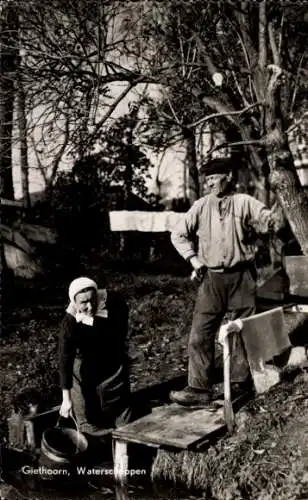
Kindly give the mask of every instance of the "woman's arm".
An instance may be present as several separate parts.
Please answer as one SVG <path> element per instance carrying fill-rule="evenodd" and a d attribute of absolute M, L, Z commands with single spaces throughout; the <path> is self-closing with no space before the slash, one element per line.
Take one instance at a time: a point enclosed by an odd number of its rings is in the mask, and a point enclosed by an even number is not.
<path fill-rule="evenodd" d="M 70 389 L 62 389 L 62 402 L 59 413 L 61 413 L 59 414 L 65 418 L 68 418 L 73 407 L 73 405 L 71 397 L 71 393 Z"/>
<path fill-rule="evenodd" d="M 74 324 L 72 318 L 65 317 L 60 326 L 59 343 L 58 354 L 59 352 L 59 369 L 60 385 L 62 389 L 62 404 L 60 410 L 60 415 L 67 418 L 72 408 L 71 392 L 73 375 L 73 368 L 76 352 L 76 347 L 74 335 Z"/>

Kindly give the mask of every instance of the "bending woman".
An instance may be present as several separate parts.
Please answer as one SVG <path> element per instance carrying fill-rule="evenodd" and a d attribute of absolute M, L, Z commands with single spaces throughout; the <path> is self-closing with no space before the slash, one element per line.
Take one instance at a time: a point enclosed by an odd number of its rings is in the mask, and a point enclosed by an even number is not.
<path fill-rule="evenodd" d="M 127 423 L 131 417 L 129 402 L 130 391 L 129 386 L 128 361 L 126 342 L 128 323 L 128 308 L 123 298 L 115 292 L 105 290 L 98 290 L 97 284 L 92 280 L 86 277 L 81 277 L 74 280 L 69 287 L 69 296 L 70 302 L 60 327 L 59 346 L 59 372 L 63 398 L 59 414 L 65 418 L 73 410 L 81 431 L 94 435 L 107 428 L 115 427 Z"/>

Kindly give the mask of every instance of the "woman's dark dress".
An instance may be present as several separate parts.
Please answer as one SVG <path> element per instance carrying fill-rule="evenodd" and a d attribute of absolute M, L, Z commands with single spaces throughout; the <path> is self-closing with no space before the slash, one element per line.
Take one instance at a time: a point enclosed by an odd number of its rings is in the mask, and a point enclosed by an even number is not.
<path fill-rule="evenodd" d="M 59 343 L 59 371 L 61 389 L 70 389 L 77 421 L 81 427 L 85 424 L 91 424 L 100 428 L 112 427 L 128 422 L 130 417 L 128 360 L 126 343 L 128 326 L 128 308 L 123 298 L 115 292 L 108 292 L 106 306 L 108 317 L 95 317 L 93 326 L 77 323 L 74 317 L 67 313 L 63 319 L 61 325 Z"/>

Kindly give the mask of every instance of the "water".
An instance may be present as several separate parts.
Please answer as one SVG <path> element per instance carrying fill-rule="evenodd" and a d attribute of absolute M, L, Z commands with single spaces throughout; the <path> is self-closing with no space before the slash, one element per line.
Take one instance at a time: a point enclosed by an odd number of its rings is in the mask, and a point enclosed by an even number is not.
<path fill-rule="evenodd" d="M 7 478 L 10 486 L 9 494 L 7 497 L 2 495 L 0 485 L 0 496 L 1 500 L 116 500 L 200 500 L 206 497 L 200 494 L 195 495 L 181 489 L 173 487 L 159 486 L 151 483 L 145 484 L 128 484 L 126 492 L 121 496 L 117 496 L 115 484 L 111 483 L 107 486 L 96 481 L 92 481 L 82 484 L 77 484 L 72 481 L 66 484 L 56 481 L 51 481 L 38 479 L 29 481 L 15 476 L 15 478 Z"/>
<path fill-rule="evenodd" d="M 102 474 L 89 476 L 80 469 L 80 473 L 76 475 L 76 469 L 63 467 L 63 471 L 67 471 L 71 474 L 48 474 L 38 467 L 44 467 L 47 469 L 56 470 L 57 466 L 45 460 L 33 460 L 29 454 L 28 460 L 23 453 L 11 453 L 3 456 L 3 472 L 0 482 L 0 500 L 7 500 L 136 500 L 202 500 L 202 494 L 196 495 L 182 489 L 176 488 L 172 485 L 152 483 L 150 479 L 149 459 L 142 452 L 138 457 L 139 464 L 133 466 L 140 468 L 145 467 L 146 473 L 141 475 L 129 478 L 126 496 L 116 496 L 115 484 L 113 480 L 113 465 L 111 460 L 107 461 L 98 468 L 109 472 Z M 62 470 L 60 465 L 57 470 Z"/>

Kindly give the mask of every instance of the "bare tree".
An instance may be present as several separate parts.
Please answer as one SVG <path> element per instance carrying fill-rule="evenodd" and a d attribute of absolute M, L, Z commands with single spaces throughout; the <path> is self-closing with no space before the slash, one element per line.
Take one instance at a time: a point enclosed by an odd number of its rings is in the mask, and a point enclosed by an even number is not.
<path fill-rule="evenodd" d="M 276 194 L 304 253 L 308 255 L 308 202 L 297 176 L 289 146 L 287 132 L 292 123 L 293 115 L 305 91 L 304 81 L 307 69 L 306 49 L 307 18 L 305 6 L 301 4 L 294 10 L 293 5 L 286 1 L 277 2 L 265 0 L 259 2 L 231 1 L 206 2 L 202 1 L 168 0 L 164 2 L 139 2 L 139 10 L 143 8 L 143 14 L 135 25 L 135 31 L 138 26 L 140 39 L 134 49 L 156 76 L 161 71 L 160 81 L 167 93 L 164 106 L 169 105 L 169 120 L 180 129 L 184 125 L 186 129 L 193 129 L 202 123 L 219 121 L 222 128 L 236 130 L 240 135 L 233 146 L 245 148 L 255 182 L 263 199 L 268 202 L 269 185 Z M 160 108 L 160 115 L 165 121 L 166 113 Z"/>
<path fill-rule="evenodd" d="M 12 171 L 12 143 L 13 115 L 15 92 L 15 83 L 18 64 L 18 17 L 14 4 L 9 1 L 1 1 L 0 20 L 0 193 L 2 197 L 9 199 L 14 199 L 14 193 Z"/>
<path fill-rule="evenodd" d="M 36 147 L 36 157 L 40 158 L 39 169 L 43 167 L 43 158 L 50 157 L 47 170 L 52 172 L 49 177 L 51 185 L 59 163 L 59 157 L 64 154 L 69 154 L 79 158 L 87 154 L 94 148 L 104 125 L 110 118 L 117 107 L 140 81 L 144 78 L 134 67 L 123 62 L 122 51 L 126 35 L 121 33 L 118 28 L 118 20 L 124 7 L 121 2 L 102 2 L 95 0 L 88 2 L 83 0 L 69 1 L 54 0 L 48 3 L 34 1 L 24 7 L 22 27 L 23 61 L 23 70 L 28 80 L 27 93 L 27 103 L 30 116 L 30 130 L 36 131 L 32 136 L 32 142 Z M 122 89 L 117 93 L 111 90 L 110 85 L 121 83 Z M 48 151 L 47 144 L 52 137 L 54 146 Z M 41 108 L 41 113 L 36 112 Z"/>
<path fill-rule="evenodd" d="M 119 105 L 139 82 L 147 80 L 147 75 L 143 75 L 132 60 L 128 63 L 123 51 L 128 39 L 135 35 L 121 31 L 119 21 L 126 7 L 126 2 L 91 0 L 56 0 L 46 1 L 30 0 L 2 0 L 1 5 L 0 47 L 1 67 L 1 94 L 0 147 L 2 191 L 9 197 L 13 197 L 12 167 L 11 163 L 13 108 L 15 92 L 20 87 L 15 73 L 18 65 L 18 74 L 23 87 L 23 94 L 18 96 L 25 101 L 27 133 L 34 150 L 38 168 L 42 172 L 50 194 L 60 163 L 65 155 L 80 157 L 87 154 L 95 147 L 103 127 Z M 110 88 L 113 84 L 122 85 L 121 91 L 116 92 Z M 23 153 L 20 160 L 26 161 Z M 25 140 L 22 148 L 25 154 Z M 21 55 L 19 59 L 19 45 Z"/>
<path fill-rule="evenodd" d="M 20 149 L 21 185 L 22 189 L 22 195 L 24 202 L 25 209 L 30 207 L 29 180 L 28 148 L 27 133 L 26 99 L 23 85 L 21 78 L 18 78 L 17 99 L 16 98 L 17 104 L 18 132 L 18 136 Z"/>

